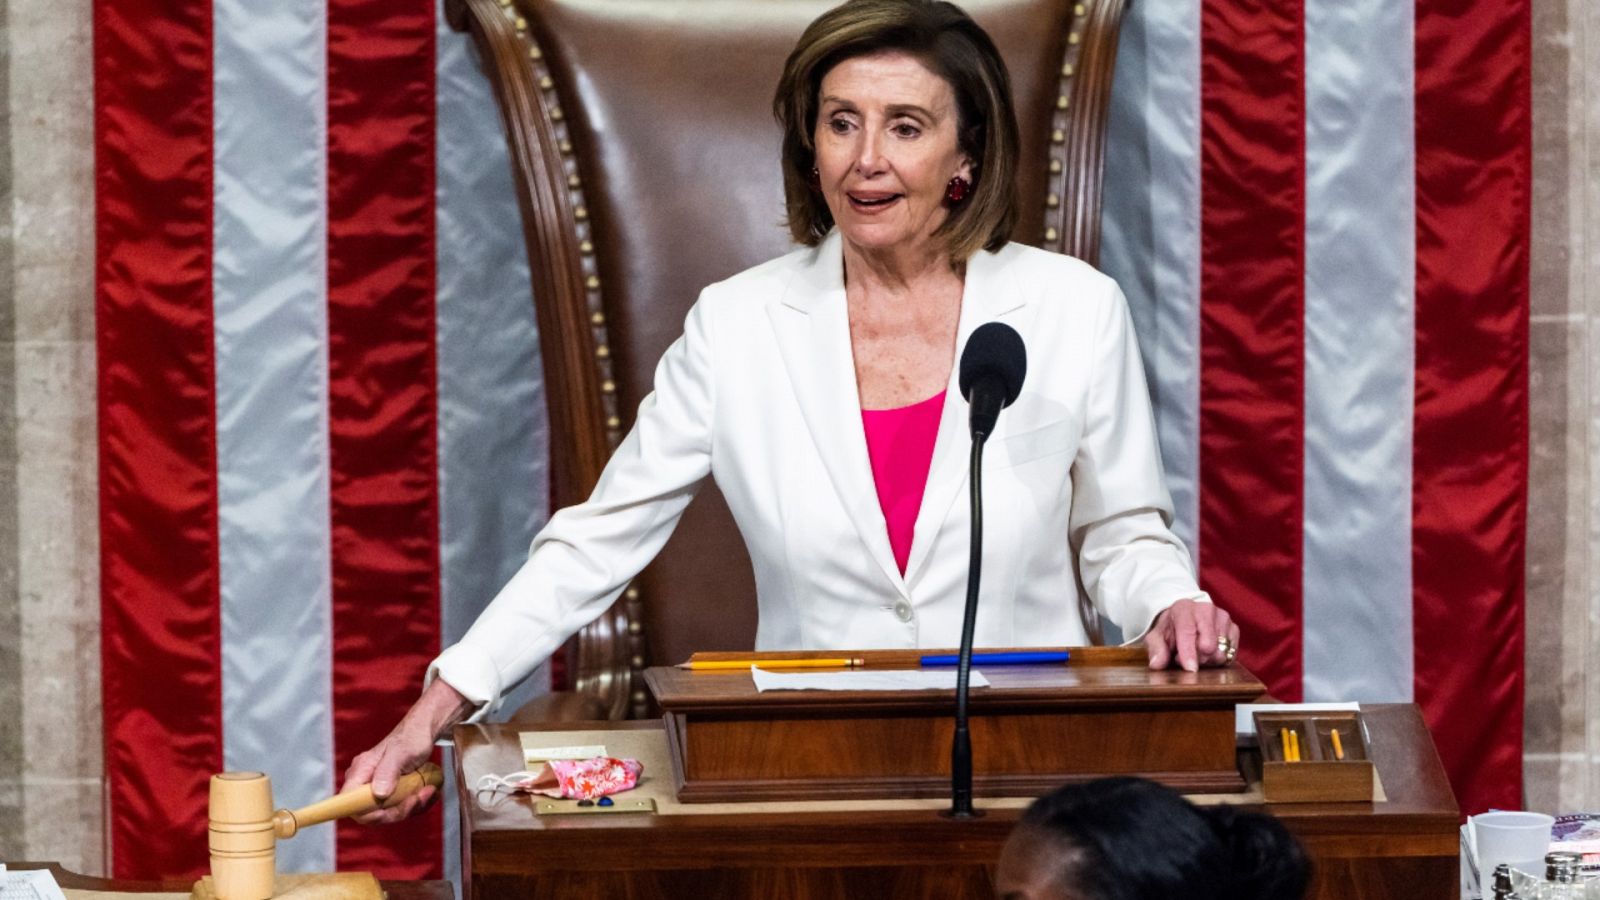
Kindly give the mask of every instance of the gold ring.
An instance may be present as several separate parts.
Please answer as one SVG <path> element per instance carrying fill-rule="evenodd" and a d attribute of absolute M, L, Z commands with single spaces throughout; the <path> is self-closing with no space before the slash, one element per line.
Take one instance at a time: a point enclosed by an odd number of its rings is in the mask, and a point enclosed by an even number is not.
<path fill-rule="evenodd" d="M 1231 639 L 1226 636 L 1218 636 L 1218 649 L 1223 652 L 1224 656 L 1226 662 L 1231 662 L 1236 658 L 1237 652 L 1237 648 Z"/>

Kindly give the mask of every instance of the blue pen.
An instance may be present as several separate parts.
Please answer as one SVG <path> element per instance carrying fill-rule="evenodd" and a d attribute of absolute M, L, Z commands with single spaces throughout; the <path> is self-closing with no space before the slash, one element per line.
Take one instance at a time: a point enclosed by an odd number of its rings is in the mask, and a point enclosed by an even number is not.
<path fill-rule="evenodd" d="M 1065 651 L 1021 651 L 1017 652 L 974 652 L 971 659 L 973 665 L 1013 665 L 1065 663 L 1069 658 L 1069 653 Z M 921 657 L 920 665 L 925 667 L 938 666 L 954 666 L 959 664 L 959 654 L 948 655 L 926 655 Z"/>

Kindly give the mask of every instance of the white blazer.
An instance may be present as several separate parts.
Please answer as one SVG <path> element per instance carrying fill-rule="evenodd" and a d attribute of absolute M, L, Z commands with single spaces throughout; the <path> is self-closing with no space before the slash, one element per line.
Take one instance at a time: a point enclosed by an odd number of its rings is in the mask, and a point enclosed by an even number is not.
<path fill-rule="evenodd" d="M 664 354 L 633 428 L 615 452 L 588 501 L 557 512 L 534 540 L 528 559 L 459 643 L 445 650 L 429 669 L 476 703 L 494 702 L 577 630 L 597 617 L 662 547 L 704 477 L 715 478 L 747 543 L 754 569 L 759 610 L 757 650 L 952 647 L 959 642 L 968 565 L 968 408 L 952 371 L 905 576 L 895 563 L 867 454 L 848 328 L 841 241 L 836 231 L 817 248 L 802 249 L 706 288 L 687 316 L 684 334 Z M 1164 486 L 1149 398 L 1124 298 L 1112 280 L 1076 259 L 1013 244 L 968 260 L 957 347 L 982 323 L 999 320 L 1017 329 L 1027 346 L 1028 370 L 1020 397 L 1003 413 L 984 450 L 984 547 L 976 645 L 989 647 L 1087 644 L 1082 601 L 1086 600 L 1130 635 L 1142 634 L 1159 611 L 1185 597 L 1201 598 L 1186 549 L 1170 531 L 1171 502 Z"/>

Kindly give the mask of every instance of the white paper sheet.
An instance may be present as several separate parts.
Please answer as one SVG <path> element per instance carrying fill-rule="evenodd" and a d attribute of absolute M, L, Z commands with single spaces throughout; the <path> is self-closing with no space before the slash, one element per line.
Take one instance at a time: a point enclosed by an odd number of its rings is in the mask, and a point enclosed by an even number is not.
<path fill-rule="evenodd" d="M 9 900 L 65 900 L 64 895 L 49 870 L 7 870 L 4 864 L 0 864 L 0 894 Z"/>
<path fill-rule="evenodd" d="M 530 767 L 536 768 L 538 764 L 551 760 L 577 760 L 608 756 L 605 745 L 587 745 L 553 746 L 547 744 L 540 733 L 522 732 L 519 737 L 525 760 Z"/>
<path fill-rule="evenodd" d="M 957 673 L 954 668 L 931 670 L 858 670 L 835 672 L 777 672 L 752 666 L 752 675 L 759 692 L 779 690 L 890 691 L 912 691 L 936 689 L 953 690 L 956 686 Z M 987 687 L 989 683 L 980 671 L 970 671 L 969 685 L 973 688 Z"/>

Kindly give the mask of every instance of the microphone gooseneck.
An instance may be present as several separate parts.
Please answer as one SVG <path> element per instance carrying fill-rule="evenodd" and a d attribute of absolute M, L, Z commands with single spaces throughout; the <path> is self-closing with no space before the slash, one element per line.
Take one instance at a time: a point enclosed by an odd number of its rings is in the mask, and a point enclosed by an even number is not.
<path fill-rule="evenodd" d="M 953 818 L 971 818 L 981 815 L 973 807 L 972 756 L 968 718 L 971 660 L 981 573 L 982 539 L 982 510 L 981 465 L 983 445 L 995 426 L 1000 412 L 1018 397 L 1026 371 L 1026 350 L 1018 332 L 1002 323 L 992 322 L 979 327 L 969 339 L 961 360 L 959 385 L 969 404 L 972 439 L 969 480 L 970 520 L 969 571 L 957 673 L 956 698 L 956 718 L 951 750 L 952 802 L 948 815 Z"/>
<path fill-rule="evenodd" d="M 975 432 L 970 459 L 970 476 L 969 481 L 971 514 L 968 581 L 957 672 L 956 697 L 956 718 L 951 751 L 952 801 L 949 816 L 956 818 L 971 818 L 980 815 L 973 807 L 972 756 L 968 718 L 969 684 L 978 592 L 981 570 L 982 530 L 981 471 L 982 448 L 986 435 Z"/>

